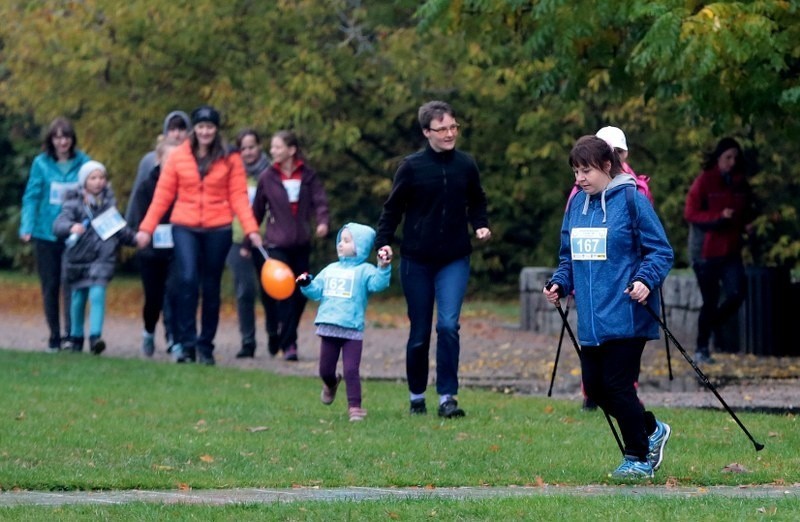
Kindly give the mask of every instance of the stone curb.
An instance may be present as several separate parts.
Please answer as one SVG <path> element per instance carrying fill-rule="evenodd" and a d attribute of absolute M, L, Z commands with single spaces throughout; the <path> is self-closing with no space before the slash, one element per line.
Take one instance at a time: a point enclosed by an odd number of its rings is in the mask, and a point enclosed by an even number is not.
<path fill-rule="evenodd" d="M 597 496 L 610 495 L 675 497 L 688 498 L 710 496 L 733 498 L 800 498 L 800 483 L 787 486 L 765 485 L 691 487 L 673 487 L 661 485 L 621 486 L 590 485 L 584 486 L 562 486 L 554 485 L 509 487 L 393 488 L 358 487 L 334 488 L 309 488 L 273 489 L 245 488 L 218 490 L 156 491 L 147 490 L 50 492 L 36 491 L 22 491 L 0 492 L 0 507 L 27 506 L 58 506 L 88 504 L 101 505 L 116 505 L 137 502 L 168 504 L 224 505 L 231 504 L 259 504 L 318 501 L 344 501 L 353 502 L 388 499 L 413 500 L 440 499 L 454 499 L 461 500 L 543 496 Z"/>

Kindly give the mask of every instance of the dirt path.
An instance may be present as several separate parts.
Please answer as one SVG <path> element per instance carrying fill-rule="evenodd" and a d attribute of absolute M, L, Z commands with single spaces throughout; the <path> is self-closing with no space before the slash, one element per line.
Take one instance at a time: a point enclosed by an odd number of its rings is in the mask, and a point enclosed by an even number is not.
<path fill-rule="evenodd" d="M 507 393 L 546 395 L 549 385 L 557 339 L 520 330 L 491 317 L 467 317 L 462 320 L 462 353 L 460 371 L 462 386 L 484 387 Z M 722 354 L 717 356 L 719 363 L 704 369 L 732 408 L 781 412 L 800 410 L 800 360 L 793 358 L 757 357 L 744 355 Z M 718 400 L 699 383 L 696 374 L 674 347 L 672 351 L 673 381 L 669 381 L 664 346 L 662 342 L 650 342 L 643 358 L 640 395 L 648 406 L 720 407 Z M 256 358 L 242 360 L 234 358 L 240 343 L 233 306 L 225 305 L 217 338 L 215 355 L 219 365 L 246 368 L 258 368 L 281 374 L 316 376 L 318 360 L 318 340 L 314 333 L 314 308 L 308 310 L 301 325 L 299 344 L 300 362 L 292 363 L 270 357 L 264 348 L 266 343 L 264 332 L 259 332 Z M 405 349 L 408 327 L 405 317 L 385 316 L 369 316 L 361 374 L 367 379 L 403 380 L 405 376 Z M 24 295 L 12 295 L 0 305 L 0 346 L 32 351 L 43 350 L 48 339 L 35 292 L 26 291 Z M 117 301 L 110 302 L 104 332 L 108 347 L 103 356 L 130 358 L 140 358 L 141 322 L 128 301 L 136 297 L 117 294 Z M 562 349 L 553 396 L 579 400 L 579 361 L 567 339 Z M 152 361 L 169 365 L 170 360 L 161 341 Z M 258 325 L 264 323 L 259 309 Z"/>

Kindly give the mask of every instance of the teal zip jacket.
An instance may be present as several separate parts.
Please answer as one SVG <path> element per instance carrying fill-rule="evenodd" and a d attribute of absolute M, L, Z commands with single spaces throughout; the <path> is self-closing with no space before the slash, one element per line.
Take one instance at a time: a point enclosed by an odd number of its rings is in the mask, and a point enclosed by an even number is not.
<path fill-rule="evenodd" d="M 314 324 L 327 324 L 360 331 L 364 331 L 365 313 L 369 294 L 387 289 L 390 283 L 391 265 L 381 269 L 365 261 L 373 249 L 376 233 L 371 227 L 355 223 L 348 223 L 338 232 L 336 242 L 338 243 L 343 229 L 347 228 L 353 237 L 356 248 L 356 255 L 352 257 L 340 257 L 338 262 L 332 263 L 326 267 L 305 287 L 301 287 L 302 293 L 311 300 L 321 301 Z"/>
<path fill-rule="evenodd" d="M 61 209 L 66 191 L 77 188 L 78 172 L 83 164 L 91 159 L 82 151 L 76 150 L 74 157 L 70 159 L 65 174 L 59 167 L 55 159 L 47 153 L 41 153 L 36 156 L 31 167 L 28 181 L 23 195 L 19 233 L 20 237 L 29 234 L 34 238 L 51 241 L 56 241 L 57 237 L 53 233 L 53 224 Z"/>
<path fill-rule="evenodd" d="M 636 184 L 631 176 L 622 174 L 616 176 L 602 193 L 589 197 L 582 191 L 575 195 L 564 217 L 561 232 L 560 262 L 551 282 L 558 284 L 563 295 L 568 295 L 574 288 L 578 317 L 578 340 L 582 346 L 598 346 L 610 340 L 636 338 L 655 339 L 659 337 L 659 325 L 642 306 L 624 293 L 628 284 L 637 280 L 645 284 L 651 291 L 647 304 L 656 311 L 660 310 L 657 288 L 661 286 L 673 264 L 674 254 L 662 225 L 648 199 L 637 191 L 634 195 L 636 213 L 633 217 L 627 206 L 625 187 Z M 631 219 L 638 220 L 640 249 L 635 244 Z"/>

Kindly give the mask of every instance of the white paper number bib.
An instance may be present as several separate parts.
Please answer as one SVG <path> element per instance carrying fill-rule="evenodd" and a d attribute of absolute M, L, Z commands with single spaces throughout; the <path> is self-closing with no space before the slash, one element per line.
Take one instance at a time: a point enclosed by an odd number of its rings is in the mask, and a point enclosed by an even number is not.
<path fill-rule="evenodd" d="M 354 279 L 354 270 L 335 269 L 328 272 L 325 277 L 325 284 L 323 292 L 324 296 L 330 297 L 351 298 L 353 293 Z"/>
<path fill-rule="evenodd" d="M 74 182 L 66 183 L 54 181 L 50 183 L 49 203 L 53 205 L 61 205 L 63 204 L 66 192 L 70 190 L 74 190 L 78 188 L 78 183 Z"/>
<path fill-rule="evenodd" d="M 572 258 L 574 260 L 589 260 L 602 261 L 607 260 L 607 228 L 573 228 L 570 234 Z"/>
<path fill-rule="evenodd" d="M 126 222 L 115 207 L 111 207 L 98 216 L 91 220 L 91 224 L 94 229 L 100 238 L 104 241 L 112 236 L 126 225 Z"/>
<path fill-rule="evenodd" d="M 152 242 L 153 248 L 160 249 L 174 248 L 174 244 L 172 234 L 172 224 L 159 224 L 156 228 L 152 237 Z"/>

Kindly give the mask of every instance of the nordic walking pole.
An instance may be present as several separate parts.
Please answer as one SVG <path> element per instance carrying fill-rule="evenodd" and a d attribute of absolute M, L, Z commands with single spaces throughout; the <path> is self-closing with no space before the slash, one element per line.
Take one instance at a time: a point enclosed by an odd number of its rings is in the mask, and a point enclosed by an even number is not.
<path fill-rule="evenodd" d="M 669 380 L 672 381 L 673 379 L 673 374 L 671 362 L 670 346 L 669 341 L 669 337 L 665 334 L 665 345 L 667 361 L 668 369 Z M 663 323 L 666 326 L 666 310 L 664 298 L 663 293 L 663 287 L 659 287 L 659 293 L 661 305 L 661 312 Z"/>
<path fill-rule="evenodd" d="M 568 322 L 566 314 L 562 308 L 559 299 L 556 303 L 555 306 L 561 317 L 565 328 L 572 342 L 578 356 L 580 360 L 582 355 L 581 349 L 572 329 Z M 610 416 L 604 409 L 604 413 L 613 435 L 622 454 L 625 456 L 624 447 Z M 553 283 L 549 280 L 545 283 L 545 287 L 549 290 Z"/>
<path fill-rule="evenodd" d="M 664 332 L 666 336 L 670 338 L 673 343 L 695 371 L 707 388 L 712 392 L 754 445 L 756 451 L 762 450 L 764 445 L 756 441 L 734 412 L 717 391 L 715 386 L 711 383 L 705 374 L 699 368 L 660 318 L 656 312 L 645 302 L 641 304 L 658 323 Z M 632 282 L 627 288 L 633 289 Z"/>
<path fill-rule="evenodd" d="M 566 320 L 562 324 L 553 370 L 551 376 L 550 384 L 547 396 L 551 397 L 558 364 L 559 360 L 565 332 L 566 328 Z M 569 295 L 566 301 L 567 302 L 564 316 L 568 318 L 570 306 Z"/>

